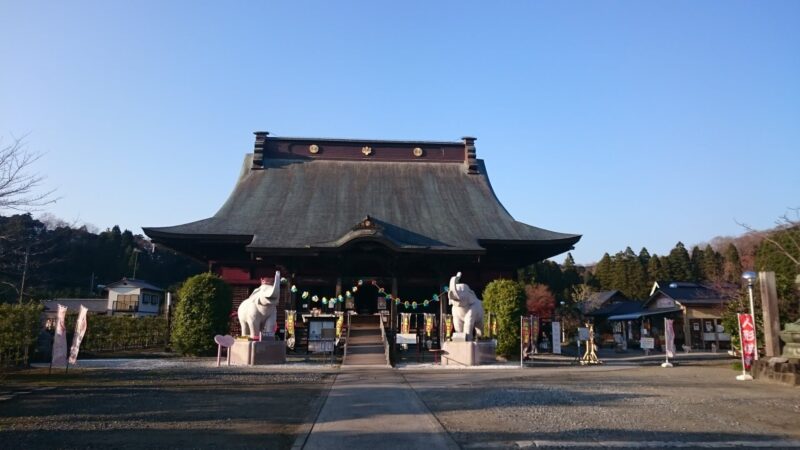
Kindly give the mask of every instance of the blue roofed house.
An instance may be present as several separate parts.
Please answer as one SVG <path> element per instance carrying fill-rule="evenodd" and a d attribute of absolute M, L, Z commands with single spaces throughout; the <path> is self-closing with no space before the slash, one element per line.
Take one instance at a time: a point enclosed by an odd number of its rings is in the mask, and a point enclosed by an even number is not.
<path fill-rule="evenodd" d="M 641 320 L 642 334 L 656 337 L 659 342 L 664 342 L 664 318 L 672 319 L 677 348 L 711 349 L 713 344 L 717 349 L 730 347 L 730 333 L 722 328 L 721 316 L 729 297 L 719 290 L 705 285 L 691 282 L 655 282 L 651 294 L 641 311 L 624 314 L 616 314 L 609 317 L 609 321 L 624 321 Z"/>

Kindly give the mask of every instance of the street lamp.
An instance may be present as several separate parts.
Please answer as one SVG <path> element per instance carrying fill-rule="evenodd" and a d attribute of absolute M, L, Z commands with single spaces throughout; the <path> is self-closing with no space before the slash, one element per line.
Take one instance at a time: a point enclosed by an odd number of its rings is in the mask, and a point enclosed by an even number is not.
<path fill-rule="evenodd" d="M 751 317 L 753 321 L 754 327 L 755 327 L 756 320 L 754 312 L 754 308 L 753 291 L 754 281 L 757 277 L 756 273 L 752 271 L 747 271 L 742 274 L 742 278 L 746 280 L 747 282 L 749 297 L 749 305 Z M 754 359 L 758 361 L 758 355 L 757 334 L 755 337 L 755 352 Z"/>

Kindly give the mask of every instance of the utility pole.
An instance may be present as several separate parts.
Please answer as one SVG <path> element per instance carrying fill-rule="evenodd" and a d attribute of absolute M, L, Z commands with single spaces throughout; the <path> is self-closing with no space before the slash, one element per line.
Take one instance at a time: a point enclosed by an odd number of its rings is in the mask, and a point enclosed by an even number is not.
<path fill-rule="evenodd" d="M 138 263 L 138 255 L 142 252 L 138 249 L 133 249 L 133 251 L 135 255 L 135 259 L 133 272 L 132 279 L 136 279 L 136 274 Z"/>
<path fill-rule="evenodd" d="M 29 256 L 30 250 L 30 246 L 26 246 L 26 248 L 24 260 L 23 269 L 19 294 L 20 295 L 19 300 L 20 305 L 23 301 L 24 291 L 28 265 Z"/>

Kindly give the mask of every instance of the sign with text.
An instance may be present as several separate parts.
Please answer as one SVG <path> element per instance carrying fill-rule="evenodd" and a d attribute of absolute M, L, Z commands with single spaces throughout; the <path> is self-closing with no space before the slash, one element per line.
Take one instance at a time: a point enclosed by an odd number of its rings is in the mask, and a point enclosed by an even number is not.
<path fill-rule="evenodd" d="M 640 345 L 641 349 L 654 349 L 655 339 L 652 337 L 642 337 L 640 340 Z"/>
<path fill-rule="evenodd" d="M 756 331 L 754 322 L 752 316 L 749 314 L 737 314 L 738 318 L 742 351 L 742 361 L 744 369 L 750 370 L 755 356 L 756 348 Z"/>
<path fill-rule="evenodd" d="M 580 341 L 588 341 L 589 339 L 589 331 L 588 327 L 579 327 L 578 330 L 578 337 Z"/>
<path fill-rule="evenodd" d="M 561 323 L 555 320 L 552 324 L 552 352 L 555 354 L 561 354 Z"/>

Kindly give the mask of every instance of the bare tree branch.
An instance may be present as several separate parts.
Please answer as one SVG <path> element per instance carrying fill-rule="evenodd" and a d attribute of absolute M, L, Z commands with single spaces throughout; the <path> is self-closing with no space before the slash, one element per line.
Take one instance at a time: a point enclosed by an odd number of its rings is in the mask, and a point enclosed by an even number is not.
<path fill-rule="evenodd" d="M 772 244 L 779 249 L 781 253 L 792 261 L 795 265 L 800 266 L 800 259 L 791 252 L 775 239 L 768 233 L 762 233 L 764 240 Z M 784 229 L 788 230 L 796 227 L 800 227 L 800 221 L 790 219 L 787 213 L 779 219 L 776 223 L 780 229 Z M 800 243 L 793 237 L 791 233 L 786 233 L 786 235 L 797 251 L 797 255 L 800 255 Z M 735 222 L 740 226 L 753 233 L 761 233 L 756 230 L 747 224 L 736 221 Z M 789 208 L 797 214 L 800 214 L 800 208 Z"/>
<path fill-rule="evenodd" d="M 23 138 L 13 138 L 10 144 L 4 144 L 0 137 L 0 210 L 11 210 L 28 212 L 55 202 L 57 199 L 53 197 L 54 190 L 43 192 L 37 192 L 44 179 L 43 176 L 31 172 L 31 168 L 39 159 L 42 155 L 27 150 Z"/>

